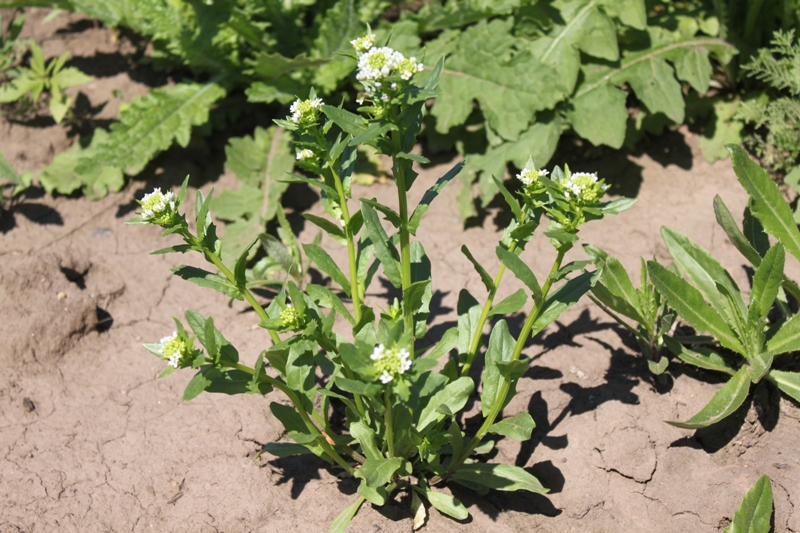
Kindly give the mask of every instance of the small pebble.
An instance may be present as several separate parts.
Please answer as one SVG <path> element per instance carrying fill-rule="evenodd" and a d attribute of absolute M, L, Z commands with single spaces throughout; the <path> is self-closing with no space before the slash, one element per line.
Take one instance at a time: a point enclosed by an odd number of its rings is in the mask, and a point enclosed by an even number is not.
<path fill-rule="evenodd" d="M 101 228 L 97 228 L 90 233 L 93 238 L 106 238 L 112 235 L 113 232 L 112 229 L 105 227 Z"/>
<path fill-rule="evenodd" d="M 62 291 L 57 294 L 57 299 L 60 300 L 67 298 L 67 294 L 66 293 Z"/>
<path fill-rule="evenodd" d="M 34 403 L 30 398 L 26 397 L 25 397 L 22 402 L 23 408 L 29 413 L 35 410 L 36 408 L 35 404 Z"/>

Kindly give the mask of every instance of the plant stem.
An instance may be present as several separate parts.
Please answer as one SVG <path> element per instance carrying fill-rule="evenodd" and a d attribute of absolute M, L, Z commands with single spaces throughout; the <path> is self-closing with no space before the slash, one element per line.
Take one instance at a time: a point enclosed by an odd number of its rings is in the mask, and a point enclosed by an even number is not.
<path fill-rule="evenodd" d="M 400 131 L 392 131 L 393 149 L 393 172 L 398 193 L 399 214 L 400 222 L 399 232 L 400 236 L 401 276 L 401 284 L 404 297 L 408 288 L 412 284 L 410 250 L 410 233 L 408 227 L 409 216 L 408 216 L 406 172 L 411 163 L 406 160 L 398 159 L 397 156 L 401 151 Z M 414 336 L 414 323 L 413 310 L 408 306 L 405 297 L 403 303 L 404 322 L 406 331 L 412 333 L 412 344 Z M 411 353 L 414 353 L 412 345 Z"/>
<path fill-rule="evenodd" d="M 501 385 L 491 410 L 478 431 L 457 459 L 453 460 L 443 475 L 432 478 L 431 484 L 439 483 L 453 473 L 471 454 L 481 441 L 495 421 L 503 407 L 511 385 L 511 380 L 503 375 Z M 542 295 L 540 300 L 534 303 L 534 307 L 524 324 L 513 350 L 510 361 L 518 361 L 533 326 L 543 310 L 544 304 L 551 288 L 555 274 L 559 271 L 565 254 L 570 246 L 561 246 L 557 251 L 557 256 L 549 274 L 542 288 Z"/>
<path fill-rule="evenodd" d="M 350 221 L 349 209 L 347 205 L 347 199 L 341 178 L 336 171 L 334 167 L 333 162 L 329 160 L 328 164 L 333 177 L 336 189 L 339 197 L 348 251 L 350 273 L 351 295 L 354 311 L 354 316 L 356 323 L 360 323 L 363 298 L 358 280 L 355 243 Z"/>
<path fill-rule="evenodd" d="M 308 430 L 317 436 L 317 442 L 320 446 L 338 465 L 351 474 L 355 474 L 355 469 L 343 459 L 340 455 L 327 440 L 325 436 L 313 422 L 309 416 L 302 403 L 293 390 L 280 381 L 264 373 L 260 378 L 285 394 L 296 408 Z M 254 374 L 254 369 L 245 365 L 237 363 L 229 366 L 250 374 Z"/>
<path fill-rule="evenodd" d="M 389 458 L 395 457 L 393 426 L 392 414 L 391 393 L 390 391 L 391 387 L 387 386 L 384 390 L 384 399 L 385 409 L 384 416 L 386 427 L 386 442 L 387 442 Z"/>

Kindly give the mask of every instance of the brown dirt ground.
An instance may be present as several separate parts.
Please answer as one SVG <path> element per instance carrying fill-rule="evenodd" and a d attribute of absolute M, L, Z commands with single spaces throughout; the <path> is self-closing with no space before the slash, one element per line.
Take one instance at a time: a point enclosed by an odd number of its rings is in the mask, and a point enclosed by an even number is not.
<path fill-rule="evenodd" d="M 265 397 L 204 395 L 187 404 L 179 398 L 191 375 L 187 371 L 156 381 L 164 365 L 140 347 L 174 330 L 171 317 L 191 308 L 210 315 L 250 364 L 268 340 L 254 315 L 238 302 L 228 309 L 224 297 L 174 278 L 168 270 L 183 261 L 199 265 L 196 257 L 147 255 L 164 244 L 155 228 L 123 225 L 146 187 L 175 185 L 188 171 L 203 190 L 235 185 L 235 179 L 209 158 L 202 141 L 188 151 L 170 151 L 149 168 L 150 184 L 138 181 L 100 201 L 32 194 L 2 221 L 0 247 L 0 532 L 102 531 L 251 532 L 326 531 L 331 520 L 354 499 L 355 484 L 316 459 L 255 457 L 262 445 L 282 437 L 282 427 L 269 413 L 269 401 L 282 401 L 276 392 Z M 525 350 L 533 362 L 505 415 L 529 411 L 538 425 L 532 441 L 522 444 L 502 440 L 494 460 L 526 467 L 552 490 L 546 497 L 494 492 L 482 498 L 456 486 L 449 489 L 467 505 L 472 517 L 461 524 L 432 512 L 427 531 L 714 532 L 726 527 L 741 498 L 759 475 L 768 474 L 774 483 L 776 532 L 800 532 L 800 460 L 800 408 L 763 386 L 728 422 L 698 433 L 674 428 L 663 420 L 688 418 L 721 386 L 716 377 L 673 364 L 668 390 L 655 391 L 631 338 L 586 300 L 575 306 Z M 658 140 L 645 152 L 570 163 L 576 170 L 598 170 L 614 184 L 612 191 L 638 197 L 632 210 L 582 230 L 584 240 L 610 251 L 633 273 L 641 256 L 669 259 L 658 232 L 662 224 L 679 229 L 710 250 L 748 287 L 743 261 L 714 221 L 712 198 L 719 193 L 733 212 L 741 212 L 746 199 L 727 161 L 708 164 L 700 156 L 695 136 L 675 133 Z M 43 10 L 32 10 L 27 34 L 43 41 L 47 56 L 70 48 L 77 64 L 97 77 L 95 82 L 75 89 L 98 122 L 113 117 L 120 102 L 111 90 L 122 89 L 125 101 L 147 90 L 147 76 L 134 76 L 130 68 L 133 48 L 125 37 L 67 14 L 43 25 Z M 458 291 L 465 287 L 479 297 L 485 290 L 458 248 L 465 242 L 490 272 L 496 267 L 497 209 L 489 209 L 474 226 L 462 231 L 454 201 L 457 186 L 447 190 L 424 220 L 419 233 L 431 260 L 441 324 L 452 325 Z M 19 170 L 38 170 L 74 140 L 74 130 L 38 118 L 21 122 L 0 118 L 0 148 Z M 400 497 L 381 508 L 363 507 L 349 531 L 411 532 L 408 502 Z M 522 256 L 542 275 L 552 255 L 548 243 L 536 239 Z M 442 164 L 422 170 L 412 201 L 448 167 Z M 392 202 L 392 186 L 378 184 L 357 192 Z M 509 281 L 503 295 L 518 288 Z M 371 298 L 386 297 L 384 287 Z"/>

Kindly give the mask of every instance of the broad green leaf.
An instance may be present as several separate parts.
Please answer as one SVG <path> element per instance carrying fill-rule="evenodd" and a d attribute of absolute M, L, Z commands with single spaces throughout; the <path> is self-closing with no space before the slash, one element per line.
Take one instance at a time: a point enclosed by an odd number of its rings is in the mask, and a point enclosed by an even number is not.
<path fill-rule="evenodd" d="M 621 22 L 638 30 L 644 30 L 647 26 L 647 12 L 644 0 L 606 0 L 603 3 L 605 9 L 611 14 L 619 18 Z"/>
<path fill-rule="evenodd" d="M 391 458 L 368 459 L 356 470 L 355 477 L 365 480 L 368 486 L 374 488 L 381 487 L 387 484 L 391 479 L 393 475 L 401 466 L 404 460 L 398 457 Z"/>
<path fill-rule="evenodd" d="M 96 155 L 89 160 L 83 160 L 76 170 L 82 173 L 99 172 L 104 166 L 120 169 L 129 175 L 138 175 L 156 155 L 176 142 L 184 148 L 188 145 L 193 127 L 207 123 L 210 111 L 215 103 L 226 95 L 226 91 L 215 79 L 204 84 L 189 82 L 151 90 L 147 95 L 134 98 L 126 109 L 120 112 L 119 120 L 112 124 L 108 138 L 97 147 Z"/>
<path fill-rule="evenodd" d="M 376 212 L 374 208 L 368 204 L 362 202 L 361 211 L 364 219 L 365 231 L 374 245 L 374 253 L 383 266 L 384 273 L 389 281 L 396 287 L 400 287 L 402 283 L 400 269 L 399 258 L 396 250 L 390 241 L 385 231 L 381 225 Z"/>
<path fill-rule="evenodd" d="M 329 533 L 346 533 L 347 527 L 353 518 L 358 512 L 361 506 L 367 499 L 363 497 L 359 497 L 356 501 L 351 504 L 341 512 L 331 524 L 329 529 Z"/>
<path fill-rule="evenodd" d="M 369 459 L 377 460 L 384 458 L 377 443 L 375 431 L 358 421 L 351 424 L 349 428 L 350 434 L 358 441 L 361 446 L 363 454 Z"/>
<path fill-rule="evenodd" d="M 359 19 L 357 6 L 355 0 L 340 0 L 332 5 L 322 16 L 316 38 L 311 53 L 313 58 L 329 59 L 330 62 L 314 70 L 313 84 L 330 92 L 336 89 L 340 81 L 351 73 L 355 65 L 355 61 L 352 57 L 353 51 L 350 41 L 362 35 L 364 31 L 363 24 Z"/>
<path fill-rule="evenodd" d="M 189 401 L 193 399 L 208 388 L 211 385 L 213 378 L 219 374 L 219 370 L 210 365 L 204 365 L 197 373 L 187 385 L 182 396 L 184 401 Z"/>
<path fill-rule="evenodd" d="M 270 409 L 272 413 L 283 425 L 287 432 L 291 432 L 308 433 L 308 429 L 303 421 L 303 419 L 295 408 L 274 402 L 270 402 Z"/>
<path fill-rule="evenodd" d="M 263 198 L 260 190 L 256 187 L 242 183 L 238 190 L 230 189 L 225 189 L 217 196 L 213 200 L 211 206 L 212 211 L 222 220 L 231 221 L 244 218 L 248 219 L 253 218 L 257 218 L 263 202 Z"/>
<path fill-rule="evenodd" d="M 567 113 L 567 117 L 576 133 L 597 146 L 604 144 L 616 149 L 620 148 L 624 143 L 629 115 L 626 105 L 627 94 L 610 83 L 606 82 L 599 85 L 593 91 L 582 94 L 571 101 L 571 107 Z"/>
<path fill-rule="evenodd" d="M 766 342 L 766 349 L 776 355 L 796 351 L 800 351 L 800 313 L 793 316 L 790 320 L 783 324 L 779 330 Z"/>
<path fill-rule="evenodd" d="M 492 329 L 488 346 L 485 357 L 485 367 L 482 379 L 483 386 L 481 394 L 481 406 L 483 417 L 487 416 L 497 401 L 503 401 L 498 396 L 502 381 L 502 375 L 498 366 L 499 362 L 510 362 L 515 344 L 515 340 L 510 333 L 505 320 L 500 320 Z"/>
<path fill-rule="evenodd" d="M 499 434 L 520 442 L 530 440 L 532 431 L 535 427 L 534 421 L 529 413 L 521 413 L 513 417 L 497 422 L 489 428 L 488 432 Z"/>
<path fill-rule="evenodd" d="M 469 513 L 466 508 L 459 500 L 452 496 L 439 492 L 434 491 L 426 487 L 425 489 L 425 495 L 432 506 L 442 513 L 457 520 L 465 520 L 469 517 Z"/>
<path fill-rule="evenodd" d="M 741 367 L 731 378 L 712 398 L 702 410 L 685 422 L 675 421 L 666 421 L 671 425 L 687 429 L 698 429 L 710 426 L 721 421 L 739 408 L 745 401 L 749 392 L 751 381 L 746 367 Z"/>
<path fill-rule="evenodd" d="M 771 370 L 767 375 L 767 379 L 772 382 L 783 392 L 797 402 L 800 402 L 800 373 L 776 370 Z"/>
<path fill-rule="evenodd" d="M 670 253 L 684 275 L 688 277 L 711 305 L 723 316 L 733 316 L 726 299 L 716 285 L 722 284 L 732 296 L 743 318 L 747 316 L 747 308 L 738 286 L 724 267 L 706 250 L 695 243 L 679 231 L 663 226 L 661 230 L 662 237 Z"/>
<path fill-rule="evenodd" d="M 608 255 L 605 251 L 590 245 L 584 245 L 584 249 L 591 258 L 598 269 L 602 268 L 602 272 L 600 280 L 612 294 L 623 299 L 627 303 L 636 308 L 639 318 L 643 313 L 637 304 L 638 300 L 637 292 L 632 283 L 624 267 L 615 257 Z M 645 320 L 637 320 L 641 323 Z"/>
<path fill-rule="evenodd" d="M 254 72 L 256 76 L 268 80 L 273 80 L 291 72 L 319 66 L 327 64 L 330 60 L 321 58 L 309 58 L 304 54 L 300 54 L 292 58 L 285 57 L 279 53 L 258 52 L 254 58 Z"/>
<path fill-rule="evenodd" d="M 450 479 L 458 483 L 465 482 L 486 487 L 497 490 L 508 491 L 525 490 L 533 493 L 542 494 L 549 492 L 537 479 L 522 468 L 505 464 L 472 463 L 460 466 L 452 475 Z"/>
<path fill-rule="evenodd" d="M 226 278 L 217 274 L 199 268 L 183 265 L 171 270 L 173 273 L 183 279 L 204 287 L 210 288 L 236 299 L 242 300 L 243 296 L 239 289 Z"/>
<path fill-rule="evenodd" d="M 439 410 L 445 406 L 449 412 L 454 413 L 459 411 L 463 408 L 474 388 L 474 383 L 471 378 L 465 376 L 457 379 L 449 384 L 443 389 L 434 394 L 420 413 L 416 428 L 421 434 L 425 433 L 429 426 L 439 421 L 446 416 Z"/>
<path fill-rule="evenodd" d="M 521 260 L 517 254 L 508 250 L 499 245 L 496 249 L 496 253 L 502 264 L 506 266 L 511 272 L 531 290 L 534 300 L 539 300 L 542 296 L 540 286 L 536 277 L 530 268 Z"/>
<path fill-rule="evenodd" d="M 712 163 L 717 160 L 725 159 L 729 156 L 725 146 L 729 144 L 741 144 L 743 139 L 744 122 L 736 116 L 742 106 L 739 98 L 728 101 L 716 97 L 713 101 L 713 112 L 710 119 L 704 128 L 698 143 L 706 160 Z"/>
<path fill-rule="evenodd" d="M 512 62 L 497 59 L 508 57 L 513 40 L 507 39 L 514 19 L 496 19 L 490 22 L 482 21 L 462 32 L 454 44 L 439 83 L 441 94 L 430 111 L 437 119 L 437 130 L 444 133 L 452 127 L 463 124 L 473 110 L 473 103 L 476 99 L 490 127 L 504 139 L 517 140 L 526 129 L 537 111 L 553 108 L 564 95 L 555 69 L 543 63 L 530 52 L 517 53 Z"/>
<path fill-rule="evenodd" d="M 771 521 L 773 510 L 773 497 L 771 484 L 768 476 L 762 475 L 755 483 L 745 496 L 735 514 L 730 526 L 723 533 L 769 533 L 771 529 Z"/>
<path fill-rule="evenodd" d="M 735 220 L 718 194 L 714 199 L 714 208 L 716 219 L 736 248 L 754 267 L 758 267 L 762 260 L 761 256 L 753 247 L 739 228 Z"/>
<path fill-rule="evenodd" d="M 354 319 L 351 313 L 344 305 L 340 298 L 329 289 L 320 285 L 310 284 L 305 287 L 305 288 L 308 295 L 317 303 L 323 307 L 333 308 L 340 314 L 346 318 L 349 322 L 354 323 Z"/>
<path fill-rule="evenodd" d="M 678 78 L 689 83 L 698 93 L 705 94 L 708 90 L 712 72 L 712 67 L 709 57 L 709 50 L 705 48 L 698 47 L 689 49 L 682 49 L 676 57 L 672 58 Z"/>
<path fill-rule="evenodd" d="M 343 109 L 324 104 L 321 108 L 323 113 L 346 133 L 353 135 L 358 135 L 367 128 L 367 122 L 362 116 L 351 113 Z"/>
<path fill-rule="evenodd" d="M 746 152 L 739 146 L 730 145 L 725 146 L 731 154 L 734 170 L 740 182 L 752 199 L 751 210 L 753 215 L 758 219 L 769 234 L 781 241 L 788 252 L 800 260 L 800 232 L 794 222 L 791 209 L 776 184 L 764 169 L 750 159 Z"/>
<path fill-rule="evenodd" d="M 611 80 L 619 83 L 624 80 L 629 83 L 639 99 L 643 102 L 652 113 L 663 113 L 678 125 L 684 121 L 684 101 L 679 82 L 675 78 L 675 74 L 672 67 L 665 61 L 657 57 L 647 57 L 632 65 L 623 73 L 618 74 Z"/>
<path fill-rule="evenodd" d="M 435 346 L 425 357 L 435 360 L 446 354 L 457 345 L 459 334 L 458 328 L 454 327 L 449 329 L 444 333 L 439 341 Z"/>
<path fill-rule="evenodd" d="M 254 197 L 248 201 L 253 202 L 258 201 L 258 208 L 252 212 L 265 222 L 274 218 L 280 205 L 280 198 L 288 186 L 285 180 L 287 174 L 291 173 L 294 168 L 295 158 L 291 151 L 290 144 L 291 139 L 284 129 L 278 126 L 273 126 L 267 129 L 257 126 L 252 135 L 230 139 L 225 149 L 226 165 L 242 183 L 258 189 L 260 193 L 251 191 Z M 218 209 L 215 203 L 214 210 Z"/>
<path fill-rule="evenodd" d="M 736 335 L 729 325 L 706 302 L 700 292 L 681 278 L 654 261 L 649 261 L 647 265 L 649 274 L 656 288 L 666 299 L 670 307 L 674 308 L 681 318 L 697 330 L 712 333 L 723 346 L 738 353 L 744 353 L 744 348 Z"/>
<path fill-rule="evenodd" d="M 772 307 L 784 278 L 783 272 L 785 260 L 785 252 L 781 243 L 777 242 L 765 255 L 761 264 L 754 273 L 750 298 L 751 302 L 749 312 L 752 323 L 760 325 L 767 316 Z M 760 316 L 753 316 L 756 309 Z"/>
<path fill-rule="evenodd" d="M 493 292 L 496 288 L 491 277 L 479 262 L 473 256 L 466 245 L 462 245 L 461 251 L 472 264 L 476 271 L 479 275 L 488 292 Z"/>
<path fill-rule="evenodd" d="M 416 231 L 420 223 L 422 217 L 429 207 L 432 202 L 449 182 L 459 173 L 464 166 L 465 162 L 463 159 L 441 177 L 437 182 L 426 191 L 416 208 L 414 210 L 409 220 L 408 225 L 409 232 L 413 235 L 416 235 Z"/>
<path fill-rule="evenodd" d="M 101 147 L 107 142 L 108 134 L 104 129 L 96 128 L 89 147 L 83 148 L 77 143 L 67 150 L 56 155 L 52 163 L 39 172 L 38 179 L 42 187 L 49 193 L 57 192 L 63 194 L 70 194 L 79 189 L 87 196 L 94 199 L 103 197 L 110 192 L 115 192 L 121 189 L 125 182 L 124 176 L 121 170 L 113 166 L 104 166 L 88 171 L 78 171 L 79 166 L 92 157 L 98 154 Z"/>
<path fill-rule="evenodd" d="M 385 505 L 387 497 L 387 493 L 385 487 L 379 487 L 375 488 L 369 487 L 365 481 L 362 479 L 356 492 L 360 495 L 365 497 L 368 501 L 374 505 L 379 506 Z"/>
<path fill-rule="evenodd" d="M 491 308 L 489 316 L 500 315 L 506 315 L 516 313 L 524 306 L 527 301 L 527 295 L 524 289 L 520 289 L 514 293 L 513 293 Z"/>
<path fill-rule="evenodd" d="M 324 249 L 317 245 L 313 244 L 303 244 L 303 249 L 308 258 L 316 264 L 321 270 L 329 275 L 333 281 L 340 285 L 346 294 L 351 295 L 351 287 L 348 279 L 328 253 Z"/>

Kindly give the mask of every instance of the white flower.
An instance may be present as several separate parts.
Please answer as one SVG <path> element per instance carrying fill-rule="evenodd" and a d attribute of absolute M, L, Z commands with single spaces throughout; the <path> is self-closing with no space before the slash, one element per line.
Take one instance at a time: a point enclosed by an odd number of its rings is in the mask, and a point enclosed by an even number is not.
<path fill-rule="evenodd" d="M 399 349 L 393 348 L 387 350 L 383 344 L 380 344 L 375 347 L 373 352 L 370 357 L 375 363 L 376 370 L 380 373 L 379 376 L 381 383 L 385 384 L 391 382 L 396 376 L 401 375 L 410 369 L 412 362 L 410 358 L 410 353 L 405 348 Z"/>
<path fill-rule="evenodd" d="M 296 100 L 290 107 L 291 116 L 289 118 L 290 121 L 302 127 L 308 127 L 316 124 L 319 114 L 319 110 L 323 104 L 323 101 L 319 98 L 312 99 L 300 100 L 301 99 Z"/>
<path fill-rule="evenodd" d="M 541 169 L 538 170 L 534 169 L 526 168 L 516 176 L 525 186 L 530 186 L 538 182 L 539 177 L 547 176 L 549 173 L 546 169 Z"/>
<path fill-rule="evenodd" d="M 569 178 L 562 180 L 560 184 L 564 191 L 564 195 L 567 200 L 573 200 L 586 204 L 594 204 L 598 203 L 604 192 L 608 189 L 608 185 L 598 183 L 598 176 L 594 173 L 578 172 L 572 174 Z"/>
<path fill-rule="evenodd" d="M 176 208 L 176 197 L 172 191 L 162 193 L 160 188 L 156 188 L 150 193 L 145 195 L 139 203 L 142 208 L 140 214 L 142 218 L 158 223 L 167 223 L 174 213 Z"/>
<path fill-rule="evenodd" d="M 360 55 L 370 50 L 374 46 L 376 37 L 375 34 L 370 34 L 350 41 L 350 44 L 352 44 L 358 54 Z"/>
<path fill-rule="evenodd" d="M 303 149 L 296 152 L 296 160 L 300 161 L 304 161 L 310 159 L 314 157 L 314 153 L 312 150 L 308 149 Z"/>
<path fill-rule="evenodd" d="M 178 368 L 184 356 L 190 352 L 189 347 L 185 341 L 178 336 L 177 332 L 173 332 L 172 335 L 164 337 L 160 340 L 160 347 L 158 351 L 162 355 L 162 359 L 166 359 L 169 365 Z"/>

